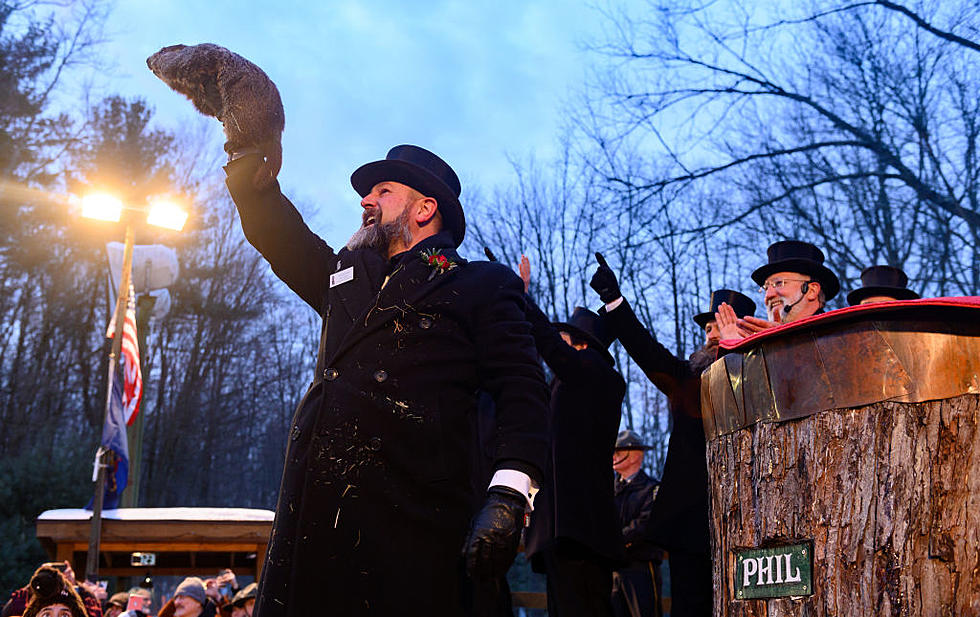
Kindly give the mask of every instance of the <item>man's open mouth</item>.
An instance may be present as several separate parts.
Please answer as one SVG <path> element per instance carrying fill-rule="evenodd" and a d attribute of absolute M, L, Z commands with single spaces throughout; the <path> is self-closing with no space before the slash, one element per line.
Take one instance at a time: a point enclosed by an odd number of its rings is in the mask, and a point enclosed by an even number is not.
<path fill-rule="evenodd" d="M 377 217 L 373 214 L 369 214 L 365 213 L 365 214 L 362 218 L 362 227 L 367 227 L 376 223 Z"/>

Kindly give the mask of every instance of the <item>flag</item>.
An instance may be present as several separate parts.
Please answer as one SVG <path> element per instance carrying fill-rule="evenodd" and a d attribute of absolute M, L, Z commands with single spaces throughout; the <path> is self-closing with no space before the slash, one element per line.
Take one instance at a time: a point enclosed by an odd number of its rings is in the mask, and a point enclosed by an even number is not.
<path fill-rule="evenodd" d="M 130 283 L 122 335 L 121 358 L 121 364 L 123 371 L 123 385 L 122 404 L 126 426 L 132 425 L 138 413 L 142 394 L 142 381 L 136 325 L 135 310 L 136 306 L 134 286 Z M 106 337 L 112 338 L 115 330 L 115 315 L 113 314 Z"/>
<path fill-rule="evenodd" d="M 106 466 L 105 489 L 103 501 L 103 509 L 114 509 L 119 507 L 119 501 L 128 481 L 128 448 L 126 426 L 132 423 L 137 413 L 142 392 L 142 387 L 135 319 L 135 294 L 131 283 L 127 301 L 122 336 L 121 353 L 118 362 L 109 362 L 114 372 L 109 374 L 110 391 L 107 411 L 99 449 L 96 455 L 93 479 L 95 481 L 100 461 Z M 115 315 L 112 315 L 106 337 L 113 338 L 115 331 Z M 94 504 L 91 500 L 85 509 L 92 509 Z"/>
<path fill-rule="evenodd" d="M 98 465 L 100 454 L 106 467 L 105 488 L 103 503 L 103 509 L 115 509 L 119 507 L 119 500 L 128 482 L 128 446 L 123 402 L 124 388 L 121 371 L 117 370 L 116 375 L 112 380 L 112 388 L 108 412 L 103 429 L 100 447 L 96 455 L 96 465 Z M 86 508 L 92 510 L 92 500 Z"/>

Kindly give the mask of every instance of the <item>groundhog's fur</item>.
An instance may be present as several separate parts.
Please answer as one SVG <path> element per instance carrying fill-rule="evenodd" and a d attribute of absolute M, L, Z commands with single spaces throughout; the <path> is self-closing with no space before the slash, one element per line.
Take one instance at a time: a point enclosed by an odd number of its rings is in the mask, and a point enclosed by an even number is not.
<path fill-rule="evenodd" d="M 188 97 L 199 111 L 222 121 L 227 141 L 224 149 L 230 153 L 250 147 L 258 148 L 266 158 L 265 164 L 259 167 L 254 180 L 257 187 L 264 188 L 274 180 L 280 169 L 282 160 L 281 135 L 284 128 L 284 113 L 277 87 L 260 68 L 246 59 L 220 46 L 212 44 L 200 44 L 195 46 L 177 45 L 165 47 L 147 59 L 147 64 L 152 72 L 174 90 Z"/>

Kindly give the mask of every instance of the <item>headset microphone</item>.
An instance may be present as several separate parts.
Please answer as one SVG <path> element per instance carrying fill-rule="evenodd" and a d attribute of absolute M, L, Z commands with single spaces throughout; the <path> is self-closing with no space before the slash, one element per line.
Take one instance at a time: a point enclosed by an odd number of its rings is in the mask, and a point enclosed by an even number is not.
<path fill-rule="evenodd" d="M 788 305 L 783 306 L 783 313 L 788 316 L 789 312 L 806 297 L 801 294 L 800 298 L 794 302 Z"/>
<path fill-rule="evenodd" d="M 792 309 L 798 304 L 803 301 L 807 292 L 809 288 L 810 281 L 805 281 L 801 287 L 801 294 L 798 300 L 790 304 L 783 307 L 783 311 L 785 315 L 788 315 Z"/>

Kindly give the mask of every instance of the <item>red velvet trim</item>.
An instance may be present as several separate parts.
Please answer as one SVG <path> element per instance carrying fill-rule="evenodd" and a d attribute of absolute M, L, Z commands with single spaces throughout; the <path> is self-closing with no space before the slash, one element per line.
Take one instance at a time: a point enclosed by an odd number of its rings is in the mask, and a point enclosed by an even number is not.
<path fill-rule="evenodd" d="M 912 300 L 899 300 L 852 306 L 834 310 L 812 316 L 759 332 L 743 339 L 730 339 L 721 341 L 720 346 L 726 350 L 739 351 L 756 345 L 759 341 L 818 324 L 823 324 L 849 318 L 853 316 L 868 313 L 884 313 L 899 309 L 911 307 L 964 307 L 980 310 L 980 296 L 927 298 Z"/>

